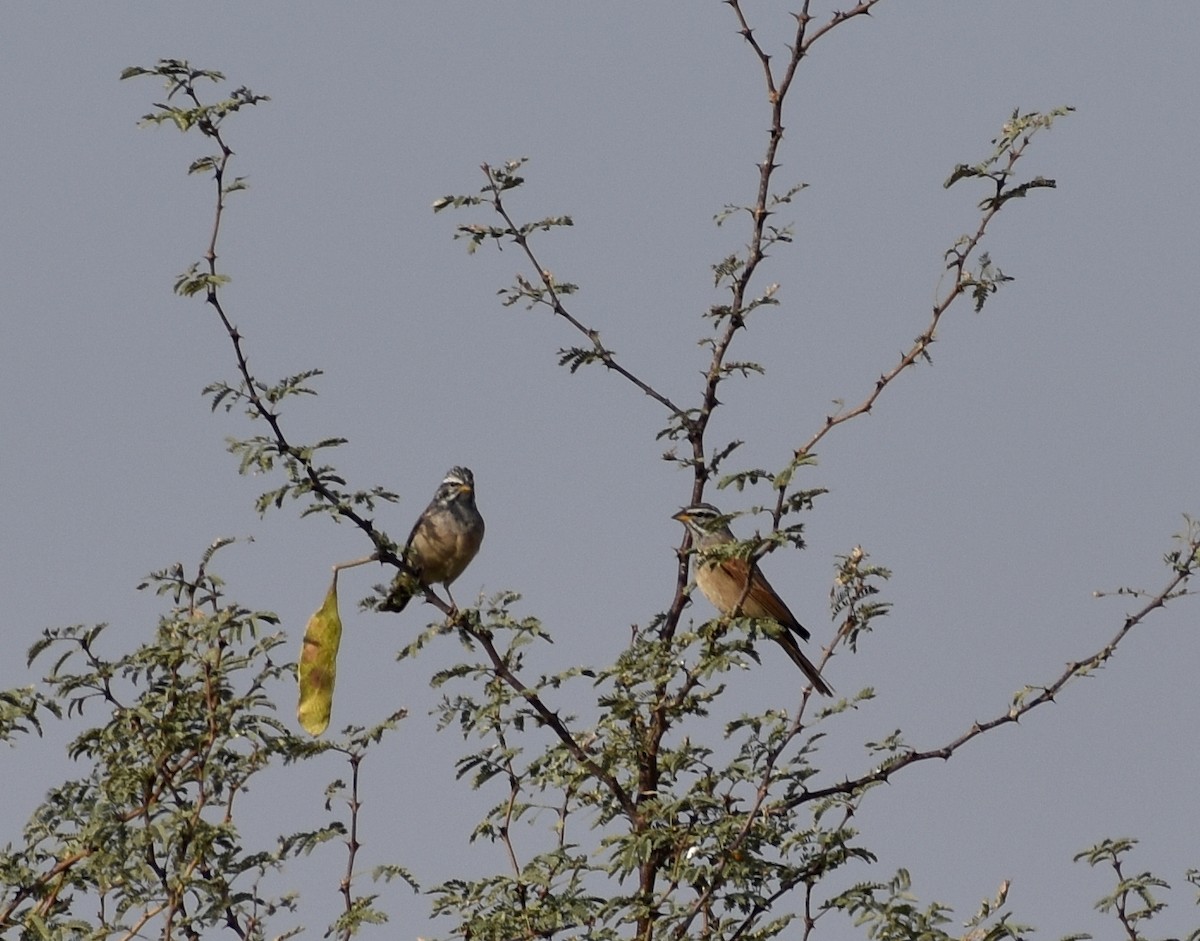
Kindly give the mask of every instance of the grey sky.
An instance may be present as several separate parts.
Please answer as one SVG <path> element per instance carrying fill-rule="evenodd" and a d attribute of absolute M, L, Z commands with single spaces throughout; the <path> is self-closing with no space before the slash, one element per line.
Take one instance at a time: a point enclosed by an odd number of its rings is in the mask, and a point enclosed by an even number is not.
<path fill-rule="evenodd" d="M 251 507 L 260 482 L 238 478 L 223 439 L 247 430 L 238 416 L 211 415 L 198 390 L 233 371 L 228 341 L 204 304 L 171 296 L 173 277 L 201 255 L 210 222 L 210 184 L 184 175 L 200 139 L 134 126 L 160 92 L 151 80 L 117 83 L 121 68 L 172 55 L 215 70 L 274 99 L 228 126 L 249 190 L 231 201 L 222 248 L 229 308 L 263 377 L 322 367 L 321 396 L 285 413 L 297 437 L 349 436 L 338 462 L 356 487 L 384 483 L 404 498 L 378 518 L 399 539 L 450 465 L 472 466 L 489 535 L 455 596 L 514 587 L 559 640 L 545 666 L 607 657 L 669 600 L 679 526 L 668 517 L 688 496 L 690 480 L 662 460 L 657 406 L 600 369 L 569 376 L 554 360 L 576 338 L 544 314 L 501 308 L 495 294 L 522 265 L 514 250 L 471 257 L 449 237 L 463 216 L 431 213 L 434 198 L 480 188 L 480 162 L 530 156 L 519 214 L 571 213 L 576 227 L 542 239 L 538 251 L 558 277 L 583 285 L 572 307 L 635 370 L 680 399 L 695 400 L 713 263 L 742 244 L 744 229 L 711 225 L 722 204 L 752 200 L 767 120 L 758 67 L 724 4 L 9 5 L 0 45 L 3 219 L 0 229 L 0 478 L 6 482 L 0 590 L 5 600 L 5 686 L 28 682 L 22 653 L 44 625 L 110 620 L 129 644 L 150 634 L 159 605 L 133 588 L 148 570 L 194 559 L 218 535 L 255 536 L 217 556 L 234 598 L 278 611 L 295 639 L 324 591 L 330 563 L 367 551 L 354 531 L 283 512 L 258 521 Z M 745 436 L 744 464 L 776 467 L 819 426 L 837 398 L 856 403 L 926 323 L 946 248 L 975 222 L 978 189 L 941 187 L 954 163 L 979 160 L 1011 109 L 1079 109 L 1036 142 L 1021 168 L 1060 183 L 1004 210 L 986 248 L 1014 278 L 978 317 L 963 306 L 947 318 L 930 367 L 904 375 L 874 411 L 824 441 L 811 484 L 831 489 L 808 521 L 809 550 L 768 563 L 775 585 L 823 644 L 833 556 L 860 543 L 896 575 L 886 594 L 896 610 L 859 656 L 838 656 L 829 677 L 842 693 L 874 685 L 880 699 L 846 723 L 825 755 L 833 776 L 865 769 L 861 743 L 902 727 L 913 744 L 928 748 L 1003 710 L 1016 688 L 1047 681 L 1114 634 L 1131 602 L 1092 599 L 1093 590 L 1163 584 L 1162 554 L 1197 503 L 1199 330 L 1194 301 L 1200 210 L 1195 171 L 1200 6 L 1180 4 L 883 2 L 874 15 L 839 28 L 803 67 L 787 119 L 780 180 L 810 184 L 792 207 L 797 242 L 775 250 L 764 280 L 780 282 L 782 306 L 759 315 L 735 353 L 766 365 L 767 377 L 727 387 L 712 440 Z M 1178 886 L 1161 934 L 1195 924 L 1182 869 L 1196 865 L 1198 608 L 1185 599 L 1134 636 L 1105 670 L 1022 723 L 896 781 L 857 819 L 881 861 L 849 876 L 882 879 L 906 865 L 922 898 L 949 901 L 964 919 L 1008 877 L 1014 911 L 1048 937 L 1112 928 L 1090 912 L 1108 877 L 1071 863 L 1072 854 L 1104 836 L 1140 836 L 1139 862 Z M 400 665 L 390 655 L 424 624 L 430 609 L 361 617 L 348 605 L 333 726 L 370 722 L 406 703 L 415 716 L 366 767 L 367 861 L 424 859 L 434 875 L 504 863 L 464 840 L 481 802 L 451 784 L 458 740 L 432 734 L 426 678 L 455 647 Z M 285 798 L 262 822 L 282 829 L 319 819 L 323 783 L 343 772 L 332 763 L 280 778 Z M 753 705 L 794 706 L 792 667 L 771 661 L 737 694 Z M 0 786 L 30 806 L 51 781 L 28 773 L 34 742 L 0 761 Z M 432 933 L 421 898 L 397 887 L 389 903 L 400 937 Z M 314 925 L 330 917 L 341 858 L 313 861 Z M 778 52 L 790 22 L 781 3 L 755 3 L 749 13 Z M 348 572 L 343 598 L 353 601 L 378 578 Z M 449 831 L 444 813 L 462 800 L 461 834 Z M 4 840 L 19 825 L 8 799 Z"/>

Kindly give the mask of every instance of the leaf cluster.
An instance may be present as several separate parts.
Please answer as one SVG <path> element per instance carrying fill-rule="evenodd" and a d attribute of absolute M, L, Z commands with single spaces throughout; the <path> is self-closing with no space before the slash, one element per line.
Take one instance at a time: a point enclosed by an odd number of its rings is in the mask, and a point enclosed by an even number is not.
<path fill-rule="evenodd" d="M 167 93 L 166 103 L 155 103 L 155 111 L 145 114 L 141 120 L 144 125 L 172 124 L 182 131 L 198 128 L 207 134 L 218 129 L 226 118 L 246 107 L 270 100 L 268 96 L 256 94 L 243 85 L 235 89 L 226 98 L 208 103 L 198 102 L 195 92 L 196 83 L 201 80 L 216 83 L 225 81 L 225 75 L 218 71 L 195 68 L 185 60 L 166 58 L 158 60 L 154 67 L 129 67 L 121 71 L 120 80 L 143 76 L 163 78 Z M 217 160 L 221 158 L 201 158 L 191 165 L 188 172 L 198 172 L 205 160 Z M 170 103 L 177 98 L 184 99 L 187 103 L 181 105 Z"/>
<path fill-rule="evenodd" d="M 1096 909 L 1102 913 L 1114 915 L 1129 941 L 1145 941 L 1146 925 L 1168 907 L 1154 892 L 1161 890 L 1170 890 L 1170 886 L 1165 880 L 1148 871 L 1132 874 L 1127 873 L 1128 858 L 1139 841 L 1129 838 L 1107 838 L 1074 856 L 1075 862 L 1084 861 L 1091 867 L 1108 866 L 1117 879 L 1113 891 L 1096 902 Z M 1200 888 L 1200 869 L 1189 869 L 1184 876 L 1193 887 Z M 1200 941 L 1200 926 L 1185 935 L 1186 941 Z M 1196 904 L 1200 907 L 1200 895 L 1196 896 Z M 1088 937 L 1080 934 L 1077 938 Z"/>
<path fill-rule="evenodd" d="M 26 824 L 22 846 L 0 852 L 0 931 L 18 925 L 49 938 L 82 930 L 82 912 L 97 912 L 104 932 L 139 933 L 152 924 L 197 935 L 216 926 L 249 926 L 291 903 L 264 895 L 258 885 L 287 856 L 279 849 L 245 847 L 236 819 L 249 784 L 273 761 L 294 757 L 296 740 L 276 717 L 267 690 L 294 667 L 273 657 L 282 641 L 274 614 L 221 602 L 221 580 L 204 572 L 187 579 L 178 565 L 149 578 L 156 591 L 182 601 L 161 618 L 153 637 L 125 654 L 106 654 L 107 625 L 49 628 L 29 651 L 29 663 L 47 664 L 47 692 L 67 716 L 94 721 L 71 741 L 67 752 L 84 773 L 52 788 Z"/>
<path fill-rule="evenodd" d="M 829 902 L 829 909 L 842 911 L 851 916 L 856 926 L 864 928 L 866 936 L 874 941 L 895 941 L 918 938 L 928 941 L 957 941 L 961 938 L 973 941 L 998 941 L 1023 938 L 1033 928 L 1010 920 L 1012 913 L 1003 911 L 1007 900 L 1009 884 L 1003 882 L 994 898 L 983 900 L 978 911 L 965 925 L 967 930 L 962 934 L 950 934 L 945 927 L 952 923 L 952 910 L 941 903 L 933 902 L 923 906 L 911 891 L 911 878 L 907 870 L 901 870 L 888 882 L 861 883 L 841 893 Z"/>
<path fill-rule="evenodd" d="M 484 655 L 438 674 L 434 682 L 449 689 L 438 708 L 440 725 L 458 728 L 466 741 L 479 742 L 458 763 L 459 775 L 499 795 L 471 836 L 503 846 L 510 871 L 476 880 L 453 879 L 431 888 L 436 912 L 454 919 L 453 934 L 489 938 L 583 932 L 596 937 L 618 937 L 630 917 L 651 917 L 665 937 L 703 917 L 715 937 L 750 930 L 771 937 L 791 920 L 770 915 L 775 900 L 866 854 L 847 825 L 850 802 L 842 795 L 815 802 L 806 796 L 822 734 L 797 717 L 778 711 L 729 721 L 720 744 L 704 744 L 711 709 L 725 691 L 725 674 L 742 670 L 753 653 L 752 633 L 735 631 L 719 619 L 666 639 L 655 630 L 638 631 L 613 666 L 593 673 L 572 668 L 519 687 L 510 680 L 524 670 L 524 652 L 533 641 L 547 639 L 540 623 L 511 614 L 512 596 L 497 596 L 461 636 L 467 649 Z M 568 701 L 581 701 L 585 682 L 594 685 L 599 713 L 591 723 L 567 714 L 545 715 L 538 704 L 555 690 Z M 662 881 L 648 888 L 642 880 L 650 863 Z M 645 723 L 657 721 L 671 736 L 659 739 Z M 543 842 L 542 833 L 550 833 L 553 846 L 523 852 Z"/>

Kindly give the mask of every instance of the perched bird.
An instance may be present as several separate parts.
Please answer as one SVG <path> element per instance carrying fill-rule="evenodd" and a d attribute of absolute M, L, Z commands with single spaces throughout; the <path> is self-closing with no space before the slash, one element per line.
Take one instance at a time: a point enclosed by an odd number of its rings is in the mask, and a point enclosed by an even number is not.
<path fill-rule="evenodd" d="M 381 610 L 401 612 L 415 593 L 437 583 L 444 584 L 452 606 L 457 607 L 450 592 L 450 584 L 463 573 L 478 551 L 484 535 L 485 523 L 475 504 L 473 474 L 468 468 L 457 466 L 448 471 L 430 503 L 416 521 L 404 549 L 403 556 L 410 570 L 396 576 L 388 596 L 380 606 Z"/>
<path fill-rule="evenodd" d="M 773 589 L 756 565 L 743 558 L 705 559 L 705 551 L 717 546 L 735 542 L 736 538 L 718 510 L 710 504 L 700 503 L 682 509 L 672 517 L 684 524 L 691 534 L 694 547 L 699 551 L 696 562 L 695 581 L 701 592 L 723 616 L 737 614 L 751 618 L 771 619 L 780 627 L 770 635 L 785 651 L 793 662 L 800 668 L 818 692 L 828 696 L 834 693 L 812 662 L 807 659 L 800 649 L 796 638 L 807 640 L 810 634 L 797 620 Z"/>

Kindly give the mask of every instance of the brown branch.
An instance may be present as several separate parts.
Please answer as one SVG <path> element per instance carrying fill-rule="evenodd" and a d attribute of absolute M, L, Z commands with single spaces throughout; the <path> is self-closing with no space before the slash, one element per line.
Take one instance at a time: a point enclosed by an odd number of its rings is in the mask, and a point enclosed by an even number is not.
<path fill-rule="evenodd" d="M 794 14 L 797 25 L 788 60 L 778 81 L 771 65 L 771 57 L 758 42 L 741 6 L 740 0 L 724 0 L 734 12 L 739 24 L 739 33 L 751 47 L 763 70 L 766 95 L 771 111 L 768 139 L 763 158 L 758 165 L 758 184 L 755 202 L 750 211 L 752 226 L 744 263 L 738 276 L 731 286 L 731 297 L 727 322 L 713 345 L 713 352 L 697 417 L 687 425 L 695 477 L 693 483 L 692 502 L 701 501 L 710 470 L 705 459 L 705 434 L 710 417 L 718 405 L 717 390 L 724 377 L 722 371 L 726 355 L 736 335 L 744 326 L 750 284 L 760 264 L 766 257 L 766 225 L 773 212 L 768 207 L 778 151 L 784 137 L 783 109 L 801 61 L 815 42 L 839 25 L 856 16 L 867 15 L 880 0 L 865 0 L 848 12 L 835 12 L 831 19 L 810 34 L 810 0 L 805 0 L 799 13 Z"/>
<path fill-rule="evenodd" d="M 350 813 L 350 827 L 346 843 L 348 850 L 346 871 L 344 876 L 340 881 L 339 890 L 343 898 L 345 911 L 348 916 L 352 914 L 354 905 L 352 893 L 352 882 L 356 857 L 361 845 L 358 840 L 358 816 L 361 804 L 358 798 L 358 786 L 359 770 L 363 755 L 359 753 L 349 753 L 348 758 L 352 770 L 350 792 L 347 802 Z M 348 923 L 342 937 L 347 941 L 354 934 L 352 926 Z"/>
<path fill-rule="evenodd" d="M 748 933 L 755 927 L 757 919 L 771 910 L 776 903 L 802 883 L 806 886 L 804 912 L 804 929 L 803 938 L 809 937 L 815 926 L 816 918 L 812 912 L 812 899 L 814 887 L 814 878 L 818 875 L 817 868 L 820 864 L 820 857 L 810 867 L 791 877 L 782 881 L 774 891 L 756 903 L 737 928 L 728 936 L 730 941 L 737 941 Z M 844 807 L 838 828 L 845 827 L 853 813 L 853 808 Z"/>
<path fill-rule="evenodd" d="M 910 766 L 934 759 L 947 760 L 974 739 L 1004 725 L 1017 722 L 1035 708 L 1054 701 L 1059 692 L 1072 680 L 1088 674 L 1102 665 L 1113 656 L 1120 643 L 1153 612 L 1187 591 L 1186 584 L 1200 569 L 1200 536 L 1192 534 L 1187 544 L 1188 556 L 1175 562 L 1175 573 L 1164 588 L 1135 613 L 1128 616 L 1113 638 L 1096 652 L 1081 660 L 1069 663 L 1063 672 L 1030 699 L 1019 693 L 1007 711 L 983 722 L 977 721 L 961 734 L 943 746 L 925 751 L 912 751 L 888 760 L 873 771 L 828 787 L 804 792 L 790 802 L 791 807 L 837 795 L 850 795 L 871 784 L 888 782 L 892 775 Z M 1038 687 L 1026 687 L 1028 692 Z"/>
<path fill-rule="evenodd" d="M 864 0 L 848 11 L 835 11 L 829 20 L 806 37 L 802 45 L 802 54 L 806 54 L 809 48 L 825 34 L 846 21 L 857 16 L 870 15 L 871 9 L 882 0 Z M 810 0 L 805 0 L 803 16 L 808 19 L 807 12 Z"/>
<path fill-rule="evenodd" d="M 36 878 L 28 885 L 17 887 L 11 900 L 0 912 L 0 927 L 11 925 L 13 915 L 21 904 L 34 896 L 56 878 L 63 877 L 79 863 L 89 858 L 95 853 L 95 849 L 87 849 L 72 854 L 57 861 L 51 869 Z M 63 885 L 60 878 L 60 883 L 51 890 L 49 907 L 44 899 L 36 909 L 41 916 L 47 914 Z"/>
<path fill-rule="evenodd" d="M 988 175 L 996 184 L 996 195 L 983 201 L 984 212 L 974 233 L 961 239 L 945 254 L 950 260 L 945 269 L 954 276 L 954 283 L 948 292 L 933 308 L 929 324 L 891 370 L 879 376 L 872 390 L 860 404 L 849 410 L 827 417 L 823 426 L 801 447 L 794 452 L 794 459 L 801 460 L 833 428 L 869 411 L 884 390 L 905 370 L 927 355 L 928 348 L 935 342 L 937 329 L 943 316 L 960 297 L 977 287 L 979 283 L 966 271 L 967 263 L 971 260 L 984 237 L 991 222 L 1006 202 L 1004 186 L 1030 142 L 1030 134 L 1009 143 L 1005 168 Z"/>
<path fill-rule="evenodd" d="M 674 937 L 682 938 L 697 915 L 708 907 L 716 893 L 724 886 L 723 875 L 730 861 L 736 857 L 739 850 L 749 836 L 755 823 L 761 816 L 775 780 L 775 769 L 778 761 L 783 752 L 804 728 L 803 715 L 811 694 L 810 687 L 803 691 L 800 707 L 787 732 L 772 750 L 768 751 L 762 773 L 758 782 L 754 801 L 745 814 L 745 819 L 741 828 L 714 866 L 706 887 L 693 903 L 687 915 L 674 929 Z M 779 898 L 793 887 L 789 885 L 779 889 L 777 894 Z M 756 913 L 749 914 L 741 930 L 748 927 Z M 771 896 L 769 903 L 762 907 L 768 909 L 777 896 Z"/>
<path fill-rule="evenodd" d="M 555 286 L 554 280 L 548 269 L 542 266 L 533 251 L 528 239 L 509 214 L 503 202 L 500 185 L 492 169 L 487 163 L 481 167 L 486 177 L 493 210 L 503 219 L 507 227 L 507 233 L 520 248 L 536 272 L 546 294 L 552 312 L 566 321 L 589 340 L 597 357 L 604 366 L 629 381 L 646 395 L 663 405 L 678 420 L 686 424 L 688 419 L 684 411 L 669 398 L 652 387 L 618 362 L 611 350 L 603 345 L 598 331 L 585 325 L 567 310 Z"/>
<path fill-rule="evenodd" d="M 501 728 L 497 732 L 497 739 L 502 753 L 507 754 L 504 764 L 504 770 L 509 782 L 509 796 L 506 805 L 501 834 L 502 840 L 509 858 L 509 862 L 513 869 L 514 879 L 520 880 L 521 869 L 515 850 L 511 835 L 511 826 L 521 785 L 511 754 L 508 750 L 507 741 Z"/>
<path fill-rule="evenodd" d="M 834 428 L 870 411 L 884 390 L 904 371 L 915 364 L 926 355 L 928 348 L 935 342 L 937 329 L 944 315 L 959 297 L 968 291 L 971 283 L 964 280 L 965 267 L 985 234 L 988 226 L 999 210 L 999 206 L 995 204 L 984 213 L 976 230 L 956 252 L 956 256 L 950 267 L 956 281 L 945 297 L 934 306 L 929 323 L 892 369 L 880 375 L 871 391 L 862 402 L 847 411 L 826 417 L 824 425 L 803 445 L 794 452 L 794 459 L 798 461 L 809 455 L 814 447 Z M 1018 154 L 1011 158 L 1010 166 L 1018 158 Z"/>
<path fill-rule="evenodd" d="M 797 36 L 783 86 L 777 88 L 770 64 L 770 56 L 759 46 L 740 6 L 740 0 L 725 0 L 737 17 L 741 34 L 751 46 L 762 65 L 768 100 L 771 106 L 771 123 L 765 155 L 758 165 L 759 177 L 755 204 L 751 212 L 753 222 L 745 263 L 739 276 L 731 286 L 731 298 L 728 317 L 719 337 L 715 340 L 698 412 L 684 423 L 692 453 L 691 461 L 694 477 L 690 503 L 699 503 L 703 498 L 705 485 L 709 475 L 705 439 L 707 427 L 712 414 L 719 404 L 717 390 L 723 378 L 722 369 L 727 352 L 737 332 L 744 327 L 745 299 L 752 276 L 765 255 L 762 237 L 770 214 L 767 208 L 772 174 L 777 167 L 775 158 L 784 134 L 782 112 L 785 98 L 801 54 L 809 0 L 805 0 L 803 11 L 798 17 Z M 660 630 L 660 635 L 667 641 L 673 636 L 687 602 L 689 534 L 685 532 L 677 552 L 678 560 L 674 595 Z"/>
<path fill-rule="evenodd" d="M 168 907 L 165 903 L 146 910 L 137 921 L 133 923 L 123 937 L 123 941 L 142 937 L 142 928 L 154 918 L 161 914 Z"/>
<path fill-rule="evenodd" d="M 737 17 L 740 33 L 751 47 L 762 68 L 771 117 L 766 147 L 758 169 L 758 185 L 754 204 L 751 210 L 751 233 L 742 268 L 730 286 L 731 296 L 724 326 L 714 342 L 699 409 L 695 417 L 684 423 L 692 453 L 693 478 L 692 503 L 702 501 L 710 470 L 706 457 L 705 436 L 710 418 L 719 404 L 717 390 L 724 377 L 723 371 L 726 355 L 738 332 L 744 328 L 751 282 L 761 262 L 766 259 L 766 225 L 772 213 L 768 206 L 779 147 L 784 137 L 783 109 L 801 60 L 816 40 L 847 19 L 868 13 L 878 0 L 865 0 L 848 13 L 835 13 L 829 22 L 808 36 L 810 0 L 805 0 L 796 18 L 796 32 L 782 76 L 777 82 L 770 55 L 759 45 L 738 0 L 725 0 Z M 686 532 L 679 547 L 675 594 L 659 633 L 666 641 L 672 637 L 688 600 L 688 551 L 692 542 Z M 739 845 L 746 839 L 766 796 L 781 746 L 770 758 L 755 803 L 735 844 Z M 663 704 L 655 708 L 647 735 L 649 740 L 643 761 L 653 761 L 668 725 Z M 726 862 L 719 861 L 712 881 L 695 902 L 675 937 L 681 937 L 698 913 L 706 909 L 716 889 Z M 643 893 L 649 898 L 646 882 L 653 886 L 652 860 L 642 866 Z M 639 936 L 648 937 L 652 930 L 652 919 L 641 918 L 638 927 Z M 799 714 L 787 742 L 802 728 Z M 665 685 L 660 684 L 658 702 L 665 703 Z"/>
<path fill-rule="evenodd" d="M 878 377 L 872 389 L 858 405 L 834 415 L 826 416 L 824 423 L 807 441 L 793 452 L 793 462 L 798 463 L 808 457 L 819 442 L 835 428 L 871 411 L 879 397 L 901 374 L 928 356 L 928 350 L 936 340 L 937 331 L 943 317 L 958 300 L 977 285 L 965 270 L 987 232 L 989 226 L 1004 204 L 1004 199 L 995 198 L 985 202 L 985 209 L 974 232 L 961 240 L 946 253 L 951 259 L 945 268 L 953 275 L 954 283 L 944 297 L 935 303 L 927 326 L 892 368 Z M 1006 180 L 1030 141 L 1026 137 L 1010 146 L 1006 167 L 999 175 Z M 774 529 L 778 527 L 787 493 L 780 488 L 773 513 Z M 997 196 L 1001 192 L 1002 184 L 997 183 Z"/>
<path fill-rule="evenodd" d="M 408 571 L 404 560 L 391 550 L 390 543 L 374 524 L 341 499 L 340 495 L 327 486 L 318 473 L 311 459 L 289 441 L 282 428 L 278 415 L 261 396 L 242 344 L 243 337 L 224 309 L 219 297 L 218 284 L 215 280 L 206 287 L 206 301 L 215 311 L 230 339 L 246 399 L 255 413 L 268 424 L 277 449 L 300 466 L 313 492 L 330 506 L 338 516 L 351 523 L 366 535 L 375 547 L 378 561 L 391 565 L 401 572 Z M 216 197 L 212 228 L 204 257 L 210 277 L 217 278 L 217 246 L 224 214 L 226 191 L 224 183 L 229 162 L 234 153 L 225 141 L 219 127 L 213 121 L 205 120 L 198 123 L 199 130 L 218 145 L 221 155 L 213 167 Z M 424 592 L 425 600 L 447 615 L 452 613 L 453 608 L 426 586 Z M 203 108 L 190 77 L 180 85 L 197 108 Z"/>
<path fill-rule="evenodd" d="M 526 686 L 512 670 L 496 648 L 489 633 L 480 629 L 464 627 L 469 636 L 481 645 L 491 662 L 494 674 L 525 700 L 543 723 L 551 729 L 572 755 L 594 778 L 603 783 L 628 819 L 635 822 L 640 818 L 640 813 L 626 790 L 614 776 L 599 766 L 578 742 L 556 713 L 549 709 L 536 691 Z"/>
<path fill-rule="evenodd" d="M 1130 892 L 1129 888 L 1124 888 L 1117 893 L 1114 902 L 1114 907 L 1117 917 L 1130 941 L 1141 941 L 1141 937 L 1128 915 L 1127 904 Z M 1111 864 L 1118 879 L 1118 886 L 1125 885 L 1125 878 L 1119 857 L 1115 857 Z"/>

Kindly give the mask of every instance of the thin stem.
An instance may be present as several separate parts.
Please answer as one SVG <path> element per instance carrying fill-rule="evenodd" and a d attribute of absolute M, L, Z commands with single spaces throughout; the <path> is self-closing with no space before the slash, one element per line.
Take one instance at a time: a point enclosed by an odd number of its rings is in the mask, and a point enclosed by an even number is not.
<path fill-rule="evenodd" d="M 511 827 L 521 787 L 521 782 L 510 753 L 504 763 L 504 770 L 509 783 L 509 795 L 506 805 L 502 824 L 501 835 L 513 872 L 514 879 L 520 881 L 521 867 L 517 858 L 511 834 Z M 508 753 L 507 741 L 501 729 L 497 733 L 497 739 L 502 753 Z"/>
<path fill-rule="evenodd" d="M 355 752 L 348 755 L 351 772 L 350 792 L 347 803 L 350 813 L 350 824 L 346 845 L 348 849 L 346 871 L 339 885 L 339 890 L 343 897 L 345 911 L 348 916 L 352 914 L 354 906 L 352 891 L 352 883 L 357 852 L 362 847 L 357 837 L 359 814 L 361 807 L 358 790 L 360 764 L 364 756 L 360 753 Z M 354 933 L 350 918 L 341 937 L 346 941 L 351 938 Z"/>

